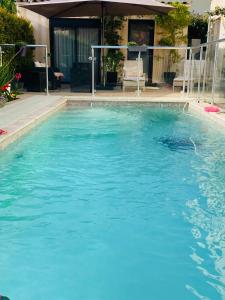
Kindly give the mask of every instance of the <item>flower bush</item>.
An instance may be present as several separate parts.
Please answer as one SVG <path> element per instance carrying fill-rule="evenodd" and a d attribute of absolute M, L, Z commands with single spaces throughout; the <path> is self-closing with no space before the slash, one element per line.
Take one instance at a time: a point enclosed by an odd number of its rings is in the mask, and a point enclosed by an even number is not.
<path fill-rule="evenodd" d="M 19 81 L 22 77 L 21 73 L 16 73 L 13 79 L 2 86 L 1 85 L 0 90 L 2 97 L 4 97 L 6 101 L 11 101 L 17 99 L 18 95 L 20 94 L 19 89 L 19 84 L 18 86 Z"/>
<path fill-rule="evenodd" d="M 7 64 L 3 64 L 0 68 L 0 96 L 1 100 L 10 101 L 15 100 L 20 93 L 19 90 L 19 81 L 20 81 L 22 77 L 21 73 L 15 73 L 15 70 L 14 61 L 20 53 L 22 49 L 22 47 L 9 61 Z"/>

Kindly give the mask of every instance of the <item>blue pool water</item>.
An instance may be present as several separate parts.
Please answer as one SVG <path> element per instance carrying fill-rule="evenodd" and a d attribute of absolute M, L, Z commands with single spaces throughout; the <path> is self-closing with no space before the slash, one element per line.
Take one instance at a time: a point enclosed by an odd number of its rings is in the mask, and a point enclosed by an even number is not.
<path fill-rule="evenodd" d="M 105 107 L 66 109 L 52 117 L 16 143 L 0 153 L 0 293 L 9 296 L 11 300 L 34 300 L 38 299 L 61 300 L 188 300 L 197 299 L 210 300 L 225 299 L 225 136 L 193 117 L 174 110 L 132 106 L 128 107 L 110 107 Z"/>

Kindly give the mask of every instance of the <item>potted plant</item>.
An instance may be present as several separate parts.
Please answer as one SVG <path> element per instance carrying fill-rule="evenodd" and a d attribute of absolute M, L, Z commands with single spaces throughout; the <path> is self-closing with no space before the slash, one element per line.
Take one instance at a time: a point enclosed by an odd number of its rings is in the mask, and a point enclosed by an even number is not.
<path fill-rule="evenodd" d="M 120 71 L 122 67 L 122 61 L 124 60 L 124 56 L 122 52 L 118 49 L 108 49 L 106 56 L 102 59 L 104 59 L 104 74 L 106 71 L 106 81 L 107 85 L 111 86 L 115 86 L 117 84 L 118 80 L 118 74 Z M 106 16 L 104 20 L 104 35 L 106 44 L 110 46 L 117 46 L 119 45 L 121 41 L 121 37 L 120 32 L 123 27 L 124 17 L 114 16 Z"/>
<path fill-rule="evenodd" d="M 105 64 L 106 76 L 106 80 L 107 84 L 112 85 L 116 85 L 118 80 L 118 73 L 120 70 L 122 66 L 121 62 L 124 60 L 124 56 L 122 52 L 118 50 L 109 50 L 105 58 Z"/>
<path fill-rule="evenodd" d="M 173 2 L 169 4 L 173 6 L 177 9 L 172 11 L 171 11 L 166 15 L 160 15 L 155 18 L 157 23 L 163 31 L 161 34 L 164 36 L 160 39 L 159 44 L 161 46 L 178 46 L 182 44 L 187 44 L 187 35 L 184 34 L 184 31 L 188 26 L 191 22 L 191 15 L 188 9 L 187 5 L 177 2 Z M 172 70 L 173 65 L 180 61 L 180 57 L 179 53 L 175 48 L 169 51 L 167 70 L 164 73 L 164 79 L 166 83 L 171 84 L 176 75 L 176 71 Z"/>

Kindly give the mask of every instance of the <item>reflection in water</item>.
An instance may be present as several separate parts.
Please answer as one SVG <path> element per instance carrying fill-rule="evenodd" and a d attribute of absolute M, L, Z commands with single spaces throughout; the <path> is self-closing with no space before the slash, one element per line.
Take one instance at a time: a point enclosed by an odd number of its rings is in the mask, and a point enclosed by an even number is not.
<path fill-rule="evenodd" d="M 193 247 L 191 257 L 196 264 L 197 268 L 207 279 L 208 284 L 214 288 L 222 298 L 220 299 L 225 299 L 225 180 L 225 152 L 221 145 L 221 137 L 216 139 L 210 136 L 210 138 L 205 141 L 205 148 L 200 155 L 199 159 L 203 162 L 194 161 L 192 166 L 193 166 L 200 192 L 200 195 L 198 199 L 190 200 L 186 202 L 188 213 L 184 213 L 186 219 L 193 225 L 192 230 L 192 234 L 196 241 L 196 248 Z M 201 295 L 192 287 L 187 286 L 185 287 L 200 299 L 209 299 Z M 209 257 L 208 261 L 204 260 L 204 257 Z M 210 262 L 215 265 L 210 268 Z M 209 270 L 215 270 L 215 273 L 209 272 Z"/>

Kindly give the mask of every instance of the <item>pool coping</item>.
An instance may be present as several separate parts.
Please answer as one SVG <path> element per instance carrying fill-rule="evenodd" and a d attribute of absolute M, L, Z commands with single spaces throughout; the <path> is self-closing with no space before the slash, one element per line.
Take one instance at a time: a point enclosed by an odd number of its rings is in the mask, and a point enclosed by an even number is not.
<path fill-rule="evenodd" d="M 193 102 L 189 102 L 189 106 L 188 109 L 189 113 L 193 114 L 194 115 L 210 125 L 218 125 L 216 128 L 216 129 L 222 131 L 225 135 L 225 113 L 223 112 L 218 113 L 212 112 L 206 112 L 204 109 L 205 107 L 210 106 L 208 103 L 203 102 L 191 101 Z"/>
<path fill-rule="evenodd" d="M 27 114 L 23 112 L 23 116 L 9 123 L 7 127 L 3 128 L 9 133 L 0 136 L 0 150 L 2 150 L 22 136 L 54 113 L 67 106 L 83 106 L 116 105 L 142 105 L 156 107 L 177 107 L 184 108 L 197 117 L 203 118 L 206 121 L 210 120 L 221 127 L 225 134 L 225 114 L 206 113 L 203 108 L 208 105 L 207 103 L 192 101 L 194 100 L 180 99 L 180 100 L 168 98 L 163 98 L 163 101 L 160 97 L 155 98 L 139 97 L 130 98 L 120 97 L 122 98 L 110 97 L 105 98 L 103 97 L 78 97 L 46 96 L 33 96 L 22 101 L 26 101 L 28 110 Z M 44 101 L 40 107 L 40 105 L 33 109 L 31 109 L 32 101 L 30 101 L 36 97 L 36 101 Z M 15 106 L 16 102 L 9 105 Z M 5 114 L 7 114 L 7 109 L 5 109 Z M 20 105 L 18 100 L 17 105 Z M 0 114 L 2 112 L 0 108 Z"/>
<path fill-rule="evenodd" d="M 19 138 L 30 131 L 33 128 L 53 114 L 58 111 L 62 108 L 65 107 L 67 101 L 66 99 L 61 97 L 57 97 L 55 102 L 53 103 L 46 103 L 46 105 L 42 107 L 32 111 L 28 112 L 27 115 L 20 118 L 12 122 L 2 129 L 6 130 L 8 134 L 2 135 L 0 137 L 0 151 L 4 149 L 10 144 L 14 142 Z M 13 106 L 14 103 L 9 104 Z M 23 101 L 27 101 L 29 100 L 25 100 Z"/>

